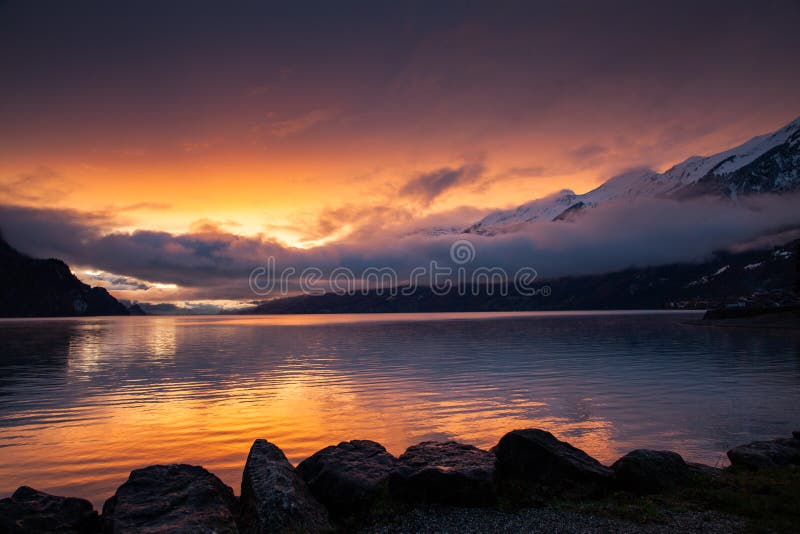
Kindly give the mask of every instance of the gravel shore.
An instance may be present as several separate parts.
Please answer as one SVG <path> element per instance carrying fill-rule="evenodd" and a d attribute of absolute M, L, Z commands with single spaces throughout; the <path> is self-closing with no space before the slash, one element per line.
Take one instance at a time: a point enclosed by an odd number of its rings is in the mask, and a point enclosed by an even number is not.
<path fill-rule="evenodd" d="M 560 533 L 664 533 L 680 532 L 731 533 L 744 532 L 744 524 L 737 519 L 713 512 L 678 512 L 666 511 L 662 513 L 662 522 L 639 524 L 623 520 L 560 510 L 549 507 L 524 509 L 513 512 L 503 512 L 489 509 L 471 508 L 424 507 L 387 520 L 377 522 L 361 530 L 362 533 L 469 533 L 510 533 L 527 532 Z"/>

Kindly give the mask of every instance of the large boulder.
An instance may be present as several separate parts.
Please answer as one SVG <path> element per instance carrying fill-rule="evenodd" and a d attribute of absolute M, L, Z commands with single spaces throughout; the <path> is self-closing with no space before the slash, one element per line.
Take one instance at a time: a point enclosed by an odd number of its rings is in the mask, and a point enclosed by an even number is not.
<path fill-rule="evenodd" d="M 247 459 L 242 479 L 240 503 L 240 532 L 251 534 L 299 532 L 308 532 L 312 533 L 330 530 L 327 511 L 313 496 L 305 483 L 300 477 L 279 448 L 266 440 L 260 439 L 253 443 Z"/>
<path fill-rule="evenodd" d="M 297 471 L 307 484 L 315 497 L 326 506 L 332 514 L 341 516 L 365 511 L 374 504 L 387 493 L 388 479 L 395 467 L 397 460 L 378 443 L 367 440 L 354 440 L 327 447 L 319 451 L 298 465 Z"/>
<path fill-rule="evenodd" d="M 583 451 L 557 439 L 549 432 L 538 429 L 525 429 L 511 431 L 503 437 L 494 449 L 496 456 L 496 480 L 499 488 L 509 499 L 538 500 L 551 498 L 556 496 L 581 498 L 600 495 L 606 492 L 610 486 L 613 472 Z"/>
<path fill-rule="evenodd" d="M 690 472 L 690 477 L 697 479 L 704 479 L 714 481 L 721 479 L 723 471 L 721 468 L 716 467 L 705 464 L 692 462 L 686 462 Z"/>
<path fill-rule="evenodd" d="M 465 506 L 488 505 L 495 501 L 495 494 L 493 482 L 495 455 L 470 445 L 461 444 L 453 441 L 445 442 L 430 441 L 411 446 L 398 459 L 397 467 L 390 479 L 390 491 L 393 496 L 411 502 L 440 503 Z"/>
<path fill-rule="evenodd" d="M 127 482 L 120 486 L 114 496 L 107 500 L 103 508 L 103 528 L 106 533 L 132 533 L 143 534 L 166 533 L 210 533 L 222 534 L 238 532 L 235 519 L 238 514 L 238 504 L 231 488 L 202 467 L 181 464 L 151 466 L 132 471 Z"/>
<path fill-rule="evenodd" d="M 627 454 L 615 462 L 611 467 L 614 472 L 615 480 L 620 487 L 629 490 L 642 493 L 657 492 L 686 482 L 692 473 L 689 467 L 680 455 L 674 452 L 638 449 Z"/>
<path fill-rule="evenodd" d="M 82 499 L 56 496 L 41 492 L 26 486 L 22 486 L 15 491 L 11 497 L 0 500 L 0 532 L 17 533 L 93 533 L 99 530 L 100 523 L 98 514 L 89 501 Z"/>
<path fill-rule="evenodd" d="M 800 439 L 794 438 L 780 438 L 769 441 L 758 441 L 736 447 L 728 451 L 727 454 L 732 466 L 755 470 L 775 468 L 791 465 L 800 465 Z"/>

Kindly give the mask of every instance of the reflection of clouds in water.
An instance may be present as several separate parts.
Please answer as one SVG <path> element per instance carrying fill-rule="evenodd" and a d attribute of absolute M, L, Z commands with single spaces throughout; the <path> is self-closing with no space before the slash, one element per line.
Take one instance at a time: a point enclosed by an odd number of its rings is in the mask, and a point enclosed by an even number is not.
<path fill-rule="evenodd" d="M 204 464 L 235 487 L 251 440 L 262 437 L 275 441 L 295 463 L 328 444 L 359 438 L 378 440 L 397 455 L 410 444 L 428 439 L 455 439 L 490 448 L 511 428 L 542 427 L 607 462 L 639 446 L 676 449 L 692 460 L 716 461 L 719 450 L 755 437 L 780 433 L 793 424 L 791 408 L 800 400 L 797 341 L 777 336 L 681 326 L 682 317 L 565 316 L 483 321 L 358 321 L 351 317 L 336 325 L 325 322 L 342 318 L 276 318 L 232 318 L 151 317 L 68 321 L 13 330 L 0 321 L 0 337 L 10 348 L 10 357 L 0 361 L 0 444 L 8 445 L 0 462 L 1 493 L 21 483 L 102 499 L 134 468 L 154 462 L 186 462 Z"/>
<path fill-rule="evenodd" d="M 174 357 L 176 349 L 176 328 L 175 321 L 169 321 L 159 322 L 155 325 L 148 325 L 148 333 L 145 338 L 146 352 L 149 356 L 156 359 L 169 358 Z"/>
<path fill-rule="evenodd" d="M 176 322 L 174 318 L 170 317 L 158 321 L 142 320 L 138 318 L 127 318 L 123 321 L 110 321 L 103 318 L 96 323 L 80 325 L 69 339 L 69 372 L 76 375 L 87 374 L 98 371 L 102 367 L 106 367 L 114 365 L 127 366 L 133 363 L 154 362 L 172 359 L 175 355 L 177 344 Z"/>
<path fill-rule="evenodd" d="M 109 334 L 109 329 L 102 324 L 87 324 L 85 325 L 80 325 L 75 331 L 74 335 L 70 336 L 68 346 L 68 372 L 87 373 L 98 368 L 104 356 L 109 356 L 103 352 L 109 351 L 110 347 L 106 346 L 102 343 L 103 339 L 103 331 L 105 330 L 107 338 Z"/>

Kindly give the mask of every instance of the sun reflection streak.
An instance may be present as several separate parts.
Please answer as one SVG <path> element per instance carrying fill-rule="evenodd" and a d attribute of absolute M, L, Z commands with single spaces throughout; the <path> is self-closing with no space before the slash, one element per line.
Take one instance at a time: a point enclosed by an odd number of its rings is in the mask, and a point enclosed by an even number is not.
<path fill-rule="evenodd" d="M 747 439 L 737 434 L 735 442 L 721 441 L 720 435 L 764 419 L 763 413 L 780 413 L 797 400 L 795 346 L 785 338 L 739 338 L 732 332 L 715 332 L 674 342 L 681 332 L 678 319 L 655 315 L 635 320 L 611 314 L 492 315 L 488 322 L 478 314 L 427 316 L 139 317 L 0 322 L 0 336 L 6 349 L 0 373 L 0 496 L 25 483 L 48 492 L 88 497 L 99 506 L 133 469 L 156 463 L 183 462 L 203 465 L 237 489 L 245 457 L 254 438 L 265 438 L 279 445 L 295 464 L 325 446 L 352 439 L 373 439 L 395 454 L 420 441 L 454 439 L 488 449 L 513 428 L 542 427 L 608 464 L 632 448 L 664 446 L 694 461 L 716 462 L 720 451 Z M 731 413 L 730 380 L 737 379 L 736 411 Z M 670 342 L 650 339 L 665 333 L 664 323 L 670 323 Z M 704 414 L 696 413 L 697 402 L 706 402 Z M 590 334 L 591 345 L 574 341 Z M 757 405 L 742 405 L 748 398 L 760 399 Z M 740 356 L 731 364 L 733 346 Z M 642 359 L 639 348 L 650 350 Z"/>
<path fill-rule="evenodd" d="M 397 392 L 381 391 L 380 396 L 345 377 L 334 379 L 324 370 L 298 372 L 290 368 L 253 378 L 243 385 L 222 384 L 218 389 L 200 383 L 162 384 L 157 388 L 133 383 L 116 394 L 98 395 L 91 405 L 42 426 L 30 425 L 16 439 L 1 431 L 0 435 L 15 459 L 12 465 L 0 465 L 0 476 L 4 481 L 3 493 L 24 482 L 47 491 L 80 493 L 100 504 L 111 488 L 125 480 L 130 470 L 149 464 L 179 462 L 204 465 L 236 489 L 250 444 L 257 438 L 266 438 L 278 444 L 295 464 L 325 446 L 349 439 L 371 439 L 383 443 L 390 452 L 399 455 L 411 444 L 428 439 L 456 439 L 489 448 L 506 432 L 513 428 L 534 426 L 554 430 L 558 435 L 578 434 L 580 438 L 572 441 L 601 458 L 613 456 L 611 423 L 601 420 L 574 422 L 553 416 L 532 419 L 520 415 L 532 407 L 521 402 L 518 407 L 488 405 L 480 412 L 472 399 L 445 400 L 429 390 Z M 97 357 L 96 349 L 76 353 L 83 371 L 90 371 Z M 150 347 L 161 351 L 164 346 L 157 339 Z M 421 429 L 419 421 L 431 422 Z M 59 457 L 51 456 L 56 447 Z"/>

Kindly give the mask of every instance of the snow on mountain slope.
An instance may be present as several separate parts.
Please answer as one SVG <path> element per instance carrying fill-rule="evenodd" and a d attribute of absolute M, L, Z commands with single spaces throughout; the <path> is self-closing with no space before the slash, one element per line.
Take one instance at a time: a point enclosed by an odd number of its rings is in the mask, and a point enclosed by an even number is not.
<path fill-rule="evenodd" d="M 579 196 L 572 191 L 566 189 L 522 205 L 512 210 L 499 210 L 492 213 L 466 230 L 470 233 L 486 233 L 483 229 L 493 229 L 495 234 L 501 229 L 508 230 L 517 225 L 537 221 L 551 221 L 580 200 Z"/>
<path fill-rule="evenodd" d="M 793 134 L 800 129 L 800 117 L 799 117 L 778 131 L 756 137 L 737 147 L 708 157 L 693 157 L 663 173 L 684 185 L 695 182 L 711 173 L 718 175 L 725 175 L 737 170 L 754 161 L 770 150 L 787 142 Z"/>
<path fill-rule="evenodd" d="M 680 199 L 702 196 L 726 196 L 734 200 L 739 196 L 766 193 L 780 194 L 800 188 L 800 119 L 772 135 L 759 137 L 750 142 L 751 152 L 742 151 L 723 160 L 698 180 L 681 188 L 673 196 Z"/>
<path fill-rule="evenodd" d="M 597 188 L 579 196 L 570 190 L 563 190 L 512 209 L 495 211 L 463 231 L 487 235 L 513 232 L 522 225 L 533 222 L 562 220 L 562 214 L 594 207 L 611 200 L 633 201 L 638 198 L 670 197 L 680 199 L 709 194 L 727 195 L 734 199 L 737 193 L 745 194 L 788 191 L 800 187 L 800 117 L 776 132 L 758 136 L 732 149 L 705 157 L 693 156 L 662 173 L 647 169 L 638 169 L 613 177 Z"/>
<path fill-rule="evenodd" d="M 595 207 L 600 203 L 619 198 L 633 198 L 643 195 L 655 195 L 651 178 L 658 174 L 648 169 L 640 169 L 625 173 L 614 178 L 592 191 L 579 195 L 570 190 L 566 189 L 539 199 L 534 200 L 511 210 L 497 210 L 466 229 L 465 233 L 473 233 L 488 235 L 513 232 L 521 225 L 533 222 L 550 221 L 556 220 L 568 210 L 575 211 Z"/>

